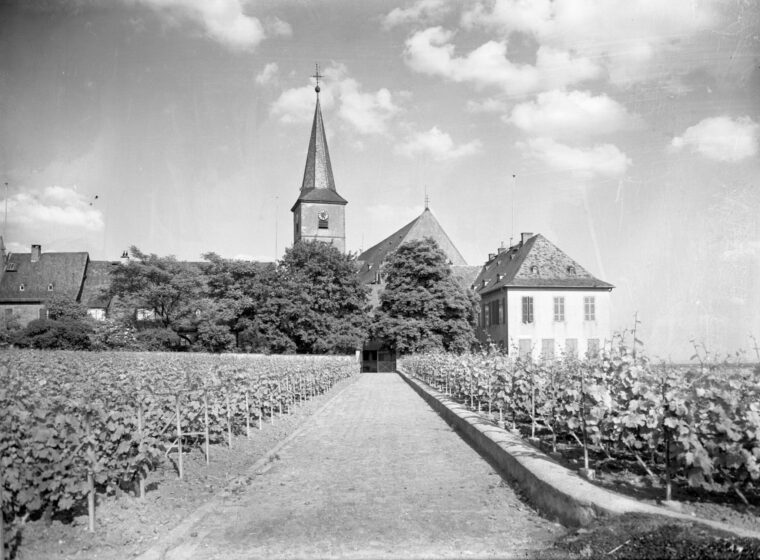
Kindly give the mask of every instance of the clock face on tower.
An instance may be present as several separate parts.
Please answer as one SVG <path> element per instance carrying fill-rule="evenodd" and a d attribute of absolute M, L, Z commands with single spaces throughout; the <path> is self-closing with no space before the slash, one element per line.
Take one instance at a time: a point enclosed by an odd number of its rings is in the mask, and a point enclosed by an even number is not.
<path fill-rule="evenodd" d="M 320 211 L 319 211 L 317 215 L 319 220 L 323 221 L 327 221 L 329 217 L 328 213 L 326 211 L 322 210 Z"/>

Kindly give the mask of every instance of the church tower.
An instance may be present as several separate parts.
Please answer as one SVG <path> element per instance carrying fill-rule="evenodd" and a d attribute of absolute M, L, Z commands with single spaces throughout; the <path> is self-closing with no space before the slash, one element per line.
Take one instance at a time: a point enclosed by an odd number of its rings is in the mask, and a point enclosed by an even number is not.
<path fill-rule="evenodd" d="M 299 196 L 292 208 L 294 229 L 294 243 L 303 240 L 315 240 L 331 243 L 337 247 L 341 252 L 345 252 L 345 207 L 348 202 L 337 193 L 335 186 L 320 106 L 319 95 L 320 90 L 319 81 L 321 77 L 317 66 L 315 91 L 317 95 L 316 105 L 302 184 Z"/>

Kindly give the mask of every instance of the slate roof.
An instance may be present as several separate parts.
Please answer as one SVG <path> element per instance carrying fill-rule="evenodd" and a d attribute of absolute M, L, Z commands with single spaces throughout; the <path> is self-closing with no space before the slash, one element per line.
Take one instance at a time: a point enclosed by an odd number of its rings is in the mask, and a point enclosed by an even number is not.
<path fill-rule="evenodd" d="M 524 241 L 507 249 L 502 249 L 488 260 L 473 283 L 473 287 L 479 294 L 484 295 L 504 287 L 513 288 L 521 287 L 571 289 L 613 289 L 613 285 L 596 278 L 539 233 Z"/>
<path fill-rule="evenodd" d="M 373 282 L 383 263 L 389 254 L 395 251 L 401 245 L 406 242 L 430 237 L 434 239 L 449 258 L 453 266 L 467 266 L 466 262 L 430 210 L 426 208 L 421 215 L 379 243 L 368 249 L 357 257 L 357 262 L 360 267 L 359 274 L 362 282 L 367 283 Z"/>
<path fill-rule="evenodd" d="M 55 294 L 62 294 L 74 299 L 79 299 L 89 257 L 87 252 L 52 252 L 41 254 L 38 261 L 31 262 L 31 253 L 12 253 L 7 260 L 4 273 L 0 282 L 0 302 L 7 303 L 26 303 L 43 301 Z M 25 290 L 19 289 L 22 283 Z M 52 283 L 52 290 L 47 289 Z"/>
<path fill-rule="evenodd" d="M 90 260 L 87 266 L 81 297 L 81 303 L 90 308 L 108 308 L 111 298 L 108 294 L 108 290 L 110 286 L 110 272 L 114 267 L 121 266 L 121 263 L 117 261 L 94 261 Z"/>
<path fill-rule="evenodd" d="M 348 202 L 337 193 L 334 180 L 319 99 L 317 95 L 317 100 L 304 173 L 300 194 L 291 211 L 301 202 L 325 202 L 345 205 Z"/>

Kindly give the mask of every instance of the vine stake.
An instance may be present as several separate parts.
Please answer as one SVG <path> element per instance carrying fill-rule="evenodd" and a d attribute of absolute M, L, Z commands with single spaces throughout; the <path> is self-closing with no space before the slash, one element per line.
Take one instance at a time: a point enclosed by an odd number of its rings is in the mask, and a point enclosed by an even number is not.
<path fill-rule="evenodd" d="M 205 390 L 203 395 L 204 409 L 204 442 L 205 460 L 207 467 L 210 463 L 210 457 L 209 426 L 208 403 L 207 393 Z"/>
<path fill-rule="evenodd" d="M 184 479 L 183 460 L 182 437 L 181 416 L 180 399 L 180 395 L 175 396 L 176 412 L 177 441 L 178 455 L 178 472 L 180 481 Z"/>

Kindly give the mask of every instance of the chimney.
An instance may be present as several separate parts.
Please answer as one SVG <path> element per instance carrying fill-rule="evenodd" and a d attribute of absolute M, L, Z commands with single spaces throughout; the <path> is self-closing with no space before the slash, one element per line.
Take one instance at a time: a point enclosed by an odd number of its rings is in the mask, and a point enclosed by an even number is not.
<path fill-rule="evenodd" d="M 130 260 L 128 252 L 125 249 L 122 254 L 120 258 L 120 261 L 122 265 L 124 265 L 128 264 Z"/>
<path fill-rule="evenodd" d="M 533 232 L 522 232 L 521 235 L 521 245 L 525 244 L 529 238 L 533 236 Z"/>
<path fill-rule="evenodd" d="M 31 262 L 34 263 L 39 261 L 41 256 L 41 245 L 37 244 L 32 244 L 31 247 Z"/>

